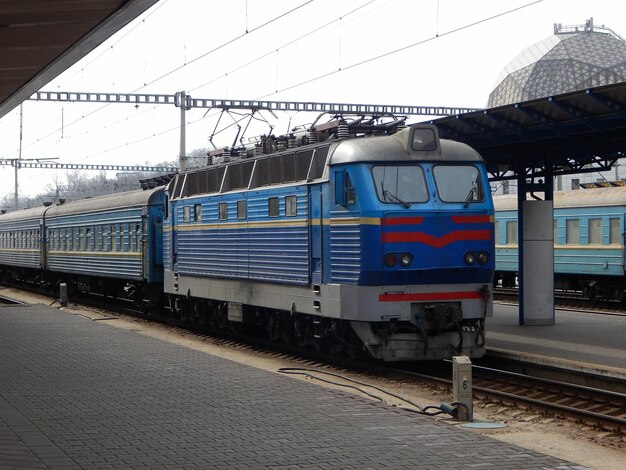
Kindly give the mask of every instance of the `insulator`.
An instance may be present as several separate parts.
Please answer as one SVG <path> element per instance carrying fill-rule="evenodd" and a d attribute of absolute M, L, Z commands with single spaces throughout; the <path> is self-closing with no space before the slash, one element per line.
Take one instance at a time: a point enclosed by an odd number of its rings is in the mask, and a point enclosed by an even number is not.
<path fill-rule="evenodd" d="M 319 141 L 319 134 L 316 132 L 310 132 L 309 135 L 309 143 L 313 144 L 314 143 L 318 143 Z"/>
<path fill-rule="evenodd" d="M 295 148 L 297 145 L 296 139 L 294 135 L 290 135 L 289 137 L 288 144 L 288 148 Z"/>
<path fill-rule="evenodd" d="M 260 143 L 256 143 L 254 149 L 254 157 L 263 155 L 263 151 Z"/>
<path fill-rule="evenodd" d="M 349 127 L 347 124 L 343 123 L 338 125 L 337 134 L 337 135 L 339 139 L 344 139 L 349 137 Z"/>
<path fill-rule="evenodd" d="M 281 141 L 280 140 L 277 144 L 277 151 L 279 152 L 286 149 L 286 145 L 285 142 Z"/>

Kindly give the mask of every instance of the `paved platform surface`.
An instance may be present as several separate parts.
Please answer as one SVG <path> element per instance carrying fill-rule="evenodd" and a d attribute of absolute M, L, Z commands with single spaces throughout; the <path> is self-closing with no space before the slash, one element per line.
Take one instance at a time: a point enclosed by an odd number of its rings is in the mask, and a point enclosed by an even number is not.
<path fill-rule="evenodd" d="M 84 469 L 131 468 L 339 469 L 448 469 L 452 468 L 535 469 L 578 469 L 583 468 L 559 459 L 491 439 L 485 436 L 350 394 L 243 365 L 180 346 L 44 306 L 0 306 L 0 469 L 17 468 Z"/>
<path fill-rule="evenodd" d="M 507 351 L 520 356 L 543 361 L 548 364 L 569 366 L 574 369 L 577 365 L 582 368 L 626 379 L 626 316 L 575 312 L 564 310 L 557 310 L 555 314 L 555 324 L 548 326 L 518 326 L 518 305 L 499 304 L 495 303 L 493 318 L 487 319 L 486 326 L 487 348 L 498 351 Z"/>

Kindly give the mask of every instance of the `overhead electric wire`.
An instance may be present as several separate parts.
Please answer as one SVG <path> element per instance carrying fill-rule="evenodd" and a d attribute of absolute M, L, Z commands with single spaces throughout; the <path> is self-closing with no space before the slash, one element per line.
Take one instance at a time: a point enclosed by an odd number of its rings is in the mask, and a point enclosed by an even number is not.
<path fill-rule="evenodd" d="M 520 6 L 473 22 L 445 32 L 387 52 L 341 68 L 331 71 L 262 96 L 255 99 L 261 99 L 308 84 L 335 74 L 358 67 L 429 42 L 442 37 L 448 36 L 524 9 L 542 2 L 544 0 L 536 0 Z M 296 7 L 229 41 L 207 52 L 145 84 L 131 93 L 138 91 L 145 87 L 155 83 L 188 65 L 217 51 L 252 32 L 256 31 L 293 12 L 309 4 L 315 0 L 309 0 Z M 112 149 L 85 157 L 88 158 L 144 141 L 152 137 L 171 132 L 179 127 L 175 127 Z M 66 125 L 66 128 L 110 105 L 107 104 Z M 23 147 L 28 147 L 57 133 L 59 129 Z M 192 122 L 194 124 L 205 118 L 207 116 Z M 247 64 L 234 70 L 247 66 Z M 256 60 L 249 62 L 254 64 Z M 299 40 L 299 38 L 291 42 Z"/>
<path fill-rule="evenodd" d="M 474 22 L 422 40 L 416 42 L 411 44 L 370 58 L 320 75 L 315 77 L 262 96 L 256 99 L 263 99 L 273 95 L 299 87 L 316 81 L 341 72 L 361 66 L 366 64 L 389 56 L 409 49 L 432 41 L 442 37 L 450 35 L 492 20 L 523 9 L 542 2 L 544 0 L 536 0 L 526 4 Z"/>
<path fill-rule="evenodd" d="M 134 93 L 148 86 L 153 84 L 190 64 L 195 62 L 235 42 L 236 41 L 277 21 L 307 5 L 314 2 L 316 0 L 308 0 L 303 3 L 283 13 L 248 31 L 216 47 L 211 50 L 204 53 L 187 62 L 182 65 L 170 70 L 170 71 L 132 91 L 129 93 Z M 112 103 L 108 103 L 77 119 L 69 123 L 64 125 L 65 129 L 75 124 L 109 106 Z M 23 148 L 27 148 L 48 138 L 54 135 L 62 129 L 59 128 L 54 131 L 24 146 Z"/>
<path fill-rule="evenodd" d="M 143 85 L 143 86 L 132 92 L 133 93 L 143 88 L 153 84 L 187 66 L 233 43 L 238 40 L 243 38 L 249 34 L 254 32 L 294 12 L 315 1 L 316 0 L 307 0 L 307 1 L 292 9 L 250 30 L 246 30 L 246 32 L 236 37 L 231 39 L 224 43 L 207 52 L 202 54 L 187 62 L 169 71 L 155 79 Z"/>
<path fill-rule="evenodd" d="M 122 35 L 112 44 L 102 51 L 91 60 L 83 66 L 72 75 L 67 78 L 64 82 L 57 86 L 58 88 L 77 75 L 78 73 L 83 71 L 108 52 L 134 31 L 140 26 L 144 24 L 146 19 L 147 19 L 155 13 L 166 4 L 170 0 L 161 0 L 155 8 L 150 11 L 142 20 L 138 22 L 131 28 L 127 31 L 124 31 Z"/>
<path fill-rule="evenodd" d="M 322 30 L 335 23 L 375 2 L 377 0 L 371 0 L 366 3 L 310 31 L 268 52 L 263 54 L 248 62 L 214 78 L 209 81 L 204 83 L 189 90 L 190 92 L 197 90 L 218 80 L 228 76 L 249 66 L 261 60 L 306 38 Z"/>

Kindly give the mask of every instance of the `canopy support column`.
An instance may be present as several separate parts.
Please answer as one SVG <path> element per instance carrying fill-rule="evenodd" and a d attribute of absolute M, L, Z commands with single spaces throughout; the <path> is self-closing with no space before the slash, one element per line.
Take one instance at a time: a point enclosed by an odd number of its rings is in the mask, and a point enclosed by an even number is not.
<path fill-rule="evenodd" d="M 544 178 L 534 182 L 534 177 L 527 181 L 527 173 L 523 171 L 518 171 L 518 239 L 519 273 L 518 277 L 519 289 L 519 325 L 551 325 L 555 324 L 554 299 L 554 240 L 553 217 L 553 181 L 551 165 L 546 165 L 548 169 L 543 172 Z M 536 191 L 544 193 L 544 200 L 535 195 Z M 532 199 L 526 199 L 528 192 Z"/>

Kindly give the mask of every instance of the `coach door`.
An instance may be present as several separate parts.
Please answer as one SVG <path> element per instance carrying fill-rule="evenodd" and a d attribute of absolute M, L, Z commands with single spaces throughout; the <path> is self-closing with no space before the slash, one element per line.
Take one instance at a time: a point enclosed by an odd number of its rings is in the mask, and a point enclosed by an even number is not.
<path fill-rule="evenodd" d="M 314 284 L 322 284 L 322 279 L 323 245 L 322 241 L 323 233 L 322 227 L 323 223 L 323 216 L 322 193 L 320 184 L 315 186 L 309 186 L 310 190 L 309 196 L 310 198 L 309 210 L 311 250 L 311 279 Z"/>

